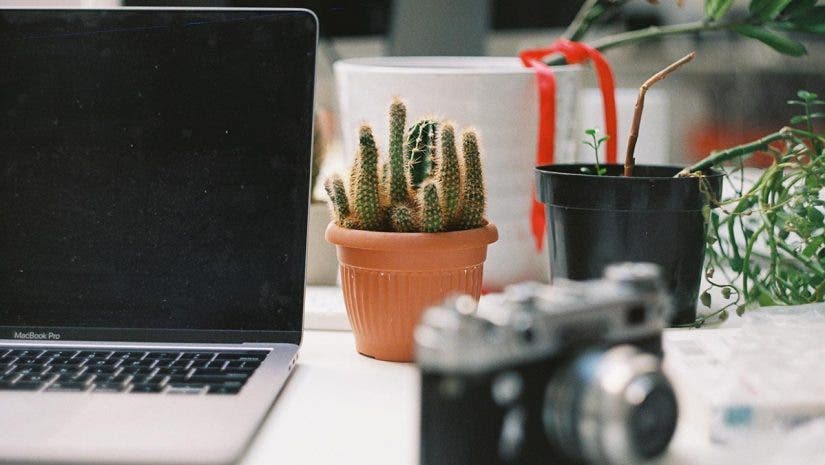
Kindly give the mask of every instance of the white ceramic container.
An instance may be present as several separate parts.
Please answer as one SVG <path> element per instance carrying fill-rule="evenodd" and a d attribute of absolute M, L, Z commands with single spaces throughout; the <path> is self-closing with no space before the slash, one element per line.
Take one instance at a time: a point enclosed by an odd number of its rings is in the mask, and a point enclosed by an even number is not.
<path fill-rule="evenodd" d="M 499 229 L 499 241 L 489 247 L 484 276 L 484 289 L 497 290 L 509 284 L 526 280 L 546 281 L 548 264 L 545 250 L 537 251 L 530 230 L 530 210 L 538 132 L 538 92 L 534 72 L 523 67 L 519 59 L 506 57 L 374 57 L 343 60 L 334 64 L 346 165 L 351 162 L 356 152 L 358 128 L 363 121 L 372 123 L 382 153 L 386 153 L 388 134 L 388 107 L 393 97 L 398 96 L 407 101 L 409 121 L 431 114 L 452 120 L 458 129 L 471 126 L 479 132 L 487 184 L 488 217 Z M 578 116 L 581 67 L 576 66 L 556 67 L 556 162 L 574 162 L 579 136 Z"/>

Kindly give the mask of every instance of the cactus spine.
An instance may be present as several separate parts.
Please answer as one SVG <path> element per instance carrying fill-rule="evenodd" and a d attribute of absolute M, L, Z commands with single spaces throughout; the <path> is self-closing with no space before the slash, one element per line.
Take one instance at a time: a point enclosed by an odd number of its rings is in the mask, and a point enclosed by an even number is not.
<path fill-rule="evenodd" d="M 426 118 L 417 122 L 405 132 L 406 106 L 396 98 L 390 108 L 390 134 L 389 157 L 381 163 L 372 130 L 367 124 L 359 129 L 359 149 L 349 177 L 348 190 L 342 177 L 337 175 L 330 178 L 325 182 L 333 219 L 337 224 L 345 228 L 377 231 L 416 232 L 436 232 L 477 228 L 484 225 L 484 184 L 477 136 L 472 130 L 463 133 L 461 154 L 457 149 L 455 129 L 450 124 L 442 125 L 434 118 Z"/>
<path fill-rule="evenodd" d="M 484 221 L 485 201 L 484 184 L 477 135 L 472 131 L 466 131 L 463 136 L 463 151 L 464 185 L 459 224 L 460 229 L 472 229 L 482 226 Z"/>

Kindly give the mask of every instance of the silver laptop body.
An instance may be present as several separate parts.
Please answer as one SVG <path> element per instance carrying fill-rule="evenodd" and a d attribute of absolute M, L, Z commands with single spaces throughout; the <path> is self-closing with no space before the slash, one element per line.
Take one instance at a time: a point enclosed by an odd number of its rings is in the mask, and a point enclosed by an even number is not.
<path fill-rule="evenodd" d="M 238 462 L 293 369 L 301 340 L 317 18 L 307 10 L 241 9 L 0 10 L 0 375 L 0 463 L 105 463 L 221 464 Z"/>

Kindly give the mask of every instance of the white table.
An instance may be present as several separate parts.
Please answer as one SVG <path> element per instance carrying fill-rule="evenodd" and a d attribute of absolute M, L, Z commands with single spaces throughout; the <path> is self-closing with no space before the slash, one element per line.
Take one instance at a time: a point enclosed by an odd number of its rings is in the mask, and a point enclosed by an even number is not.
<path fill-rule="evenodd" d="M 243 463 L 247 465 L 302 464 L 412 465 L 418 463 L 419 421 L 419 378 L 415 365 L 377 361 L 360 355 L 355 350 L 351 332 L 335 331 L 306 331 L 297 368 L 252 445 Z M 667 455 L 660 463 L 668 465 L 762 463 L 751 461 L 747 454 L 711 445 L 708 439 L 706 410 L 682 390 L 677 382 L 676 388 L 680 403 L 680 421 L 676 436 Z"/>

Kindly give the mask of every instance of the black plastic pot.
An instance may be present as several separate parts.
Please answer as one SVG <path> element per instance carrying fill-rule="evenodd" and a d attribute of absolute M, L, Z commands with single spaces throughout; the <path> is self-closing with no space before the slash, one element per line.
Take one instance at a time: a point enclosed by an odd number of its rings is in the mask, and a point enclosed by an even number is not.
<path fill-rule="evenodd" d="M 672 324 L 690 323 L 695 320 L 699 285 L 702 276 L 705 245 L 705 225 L 701 209 L 709 201 L 700 188 L 699 177 L 673 178 L 682 167 L 636 165 L 633 177 L 622 177 L 622 165 L 605 165 L 607 173 L 602 176 L 582 174 L 581 167 L 592 169 L 592 165 L 573 164 L 541 166 L 537 168 L 538 199 L 545 204 L 551 277 L 579 280 L 600 278 L 607 264 L 627 261 L 656 263 L 662 267 L 666 283 L 673 298 L 676 312 Z M 708 171 L 705 178 L 711 191 L 717 199 L 721 189 L 723 174 L 717 171 Z"/>

